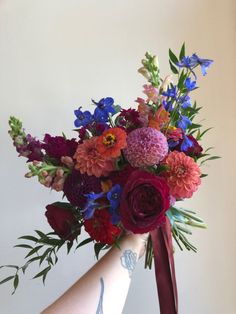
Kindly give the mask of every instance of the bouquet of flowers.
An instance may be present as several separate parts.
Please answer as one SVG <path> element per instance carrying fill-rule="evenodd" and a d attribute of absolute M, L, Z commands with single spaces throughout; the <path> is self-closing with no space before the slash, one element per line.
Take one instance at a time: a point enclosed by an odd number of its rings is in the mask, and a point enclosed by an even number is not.
<path fill-rule="evenodd" d="M 0 284 L 12 280 L 15 292 L 19 282 L 20 273 L 24 274 L 29 265 L 35 262 L 44 268 L 32 278 L 41 277 L 44 282 L 47 274 L 58 261 L 57 252 L 61 247 L 66 246 L 68 254 L 74 245 L 75 250 L 92 241 L 97 259 L 100 251 L 115 245 L 119 248 L 119 240 L 123 232 L 127 231 L 140 234 L 149 232 L 145 261 L 145 267 L 151 268 L 153 259 L 156 264 L 163 263 L 166 281 L 171 282 L 167 292 L 172 289 L 173 306 L 177 308 L 177 296 L 173 263 L 172 235 L 180 249 L 197 250 L 187 237 L 191 232 L 188 226 L 206 228 L 204 222 L 193 211 L 177 206 L 177 202 L 191 197 L 201 184 L 201 179 L 208 175 L 200 170 L 206 161 L 218 158 L 210 155 L 211 147 L 204 150 L 200 143 L 202 138 L 211 128 L 202 130 L 202 126 L 193 121 L 201 108 L 191 100 L 190 94 L 197 88 L 197 81 L 196 69 L 200 66 L 202 74 L 206 76 L 206 71 L 213 61 L 208 59 L 203 59 L 194 54 L 190 56 L 185 55 L 184 43 L 178 57 L 169 49 L 169 58 L 170 68 L 173 74 L 161 79 L 157 57 L 147 52 L 138 71 L 149 81 L 143 86 L 145 97 L 136 99 L 137 108 L 122 109 L 111 97 L 102 98 L 98 101 L 92 100 L 94 107 L 93 112 L 79 108 L 74 110 L 75 118 L 74 125 L 77 136 L 69 140 L 63 132 L 61 136 L 45 135 L 42 141 L 26 133 L 19 119 L 11 116 L 9 122 L 10 128 L 9 133 L 20 156 L 27 158 L 28 171 L 24 177 L 37 177 L 39 182 L 46 187 L 63 193 L 64 201 L 47 205 L 45 215 L 54 232 L 46 233 L 35 229 L 35 235 L 26 235 L 19 238 L 22 242 L 15 246 L 28 250 L 25 257 L 26 261 L 23 266 L 11 265 L 1 266 L 14 269 L 14 274 L 2 280 Z M 161 303 L 161 290 L 165 289 L 158 278 L 159 274 L 156 268 L 159 297 Z M 88 234 L 88 238 L 80 242 L 80 234 L 83 227 Z"/>

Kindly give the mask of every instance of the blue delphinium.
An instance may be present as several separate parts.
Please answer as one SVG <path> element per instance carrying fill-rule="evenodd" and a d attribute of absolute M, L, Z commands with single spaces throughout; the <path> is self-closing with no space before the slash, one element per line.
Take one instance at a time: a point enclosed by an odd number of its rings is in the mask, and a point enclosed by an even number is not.
<path fill-rule="evenodd" d="M 177 86 L 171 86 L 173 87 L 168 87 L 167 91 L 163 92 L 162 95 L 166 96 L 173 99 L 177 99 Z"/>
<path fill-rule="evenodd" d="M 165 110 L 169 112 L 172 112 L 174 110 L 173 106 L 173 102 L 171 100 L 169 101 L 163 100 L 162 103 L 164 107 Z"/>
<path fill-rule="evenodd" d="M 179 98 L 178 102 L 180 103 L 182 108 L 185 109 L 192 106 L 190 96 L 186 94 L 185 94 L 180 97 Z"/>
<path fill-rule="evenodd" d="M 96 200 L 102 197 L 104 194 L 103 192 L 99 193 L 92 193 L 94 192 L 86 194 L 85 195 L 87 198 L 87 202 L 85 206 L 81 211 L 83 214 L 84 212 L 84 219 L 88 219 L 92 218 L 94 213 L 97 208 L 101 206 L 101 204 L 97 203 Z"/>
<path fill-rule="evenodd" d="M 193 143 L 184 133 L 183 140 L 180 147 L 181 151 L 185 152 L 185 151 L 189 150 L 187 149 L 193 146 Z"/>
<path fill-rule="evenodd" d="M 111 213 L 112 217 L 112 222 L 113 224 L 117 224 L 120 220 L 120 217 L 118 213 L 118 209 L 120 202 L 121 191 L 122 191 L 121 187 L 119 184 L 115 184 L 107 194 L 107 198 L 109 201 L 110 205 L 109 212 Z"/>
<path fill-rule="evenodd" d="M 84 112 L 80 110 L 83 107 L 80 107 L 76 110 L 74 110 L 74 114 L 75 114 L 77 118 L 74 122 L 75 127 L 78 127 L 85 126 L 93 122 L 93 115 L 88 111 L 84 111 Z"/>
<path fill-rule="evenodd" d="M 188 126 L 192 124 L 191 120 L 188 117 L 181 114 L 180 113 L 180 118 L 177 123 L 179 129 L 180 128 L 184 130 L 186 130 Z"/>
<path fill-rule="evenodd" d="M 191 78 L 189 77 L 187 78 L 186 78 L 185 82 L 185 86 L 188 91 L 191 91 L 197 88 L 196 85 L 196 81 L 191 81 Z"/>
<path fill-rule="evenodd" d="M 180 61 L 175 64 L 181 68 L 185 67 L 186 68 L 190 69 L 192 71 L 196 66 L 200 65 L 201 67 L 202 74 L 205 76 L 207 73 L 206 71 L 213 62 L 213 60 L 208 59 L 204 59 L 199 57 L 194 53 L 191 57 L 189 56 L 183 57 Z"/>
<path fill-rule="evenodd" d="M 201 70 L 204 77 L 207 73 L 206 70 L 208 69 L 213 62 L 213 60 L 208 59 L 204 59 L 199 57 L 195 54 L 193 54 L 191 58 L 192 58 L 193 62 L 195 62 L 201 66 Z"/>
<path fill-rule="evenodd" d="M 104 123 L 108 121 L 109 113 L 114 114 L 115 112 L 115 110 L 113 106 L 114 102 L 114 99 L 110 97 L 105 97 L 107 98 L 103 98 L 98 102 L 94 102 L 96 101 L 92 100 L 95 105 L 97 106 L 94 112 L 94 117 L 96 122 L 99 122 Z"/>

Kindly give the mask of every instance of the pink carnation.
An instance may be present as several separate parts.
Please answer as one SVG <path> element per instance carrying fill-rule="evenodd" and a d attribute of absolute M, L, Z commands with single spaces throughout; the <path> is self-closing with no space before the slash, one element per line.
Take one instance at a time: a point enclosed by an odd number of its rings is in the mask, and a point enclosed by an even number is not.
<path fill-rule="evenodd" d="M 153 165 L 157 164 L 165 157 L 168 152 L 168 146 L 166 138 L 161 132 L 153 128 L 149 127 L 143 127 L 134 130 L 130 132 L 127 138 L 127 147 L 124 151 L 125 156 L 128 161 L 132 167 L 141 167 Z"/>
<path fill-rule="evenodd" d="M 186 156 L 183 152 L 173 151 L 166 157 L 162 164 L 163 164 L 168 166 L 168 170 L 162 173 L 166 179 L 170 189 L 170 194 L 174 197 L 178 199 L 183 198 L 190 198 L 197 189 L 201 182 L 200 176 L 201 174 L 199 167 L 192 157 Z"/>

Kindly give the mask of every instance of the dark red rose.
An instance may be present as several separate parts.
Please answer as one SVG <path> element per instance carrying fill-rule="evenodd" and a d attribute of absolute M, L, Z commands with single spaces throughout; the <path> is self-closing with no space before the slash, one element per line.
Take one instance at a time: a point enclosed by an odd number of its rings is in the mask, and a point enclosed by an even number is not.
<path fill-rule="evenodd" d="M 130 175 L 122 193 L 120 208 L 120 214 L 123 225 L 126 229 L 135 233 L 140 233 L 140 234 L 151 231 L 165 222 L 165 213 L 168 209 L 170 205 L 169 197 L 169 188 L 164 178 L 162 178 L 145 171 L 137 170 Z"/>
<path fill-rule="evenodd" d="M 192 141 L 193 145 L 190 147 L 185 151 L 183 151 L 185 154 L 189 156 L 189 155 L 192 156 L 198 157 L 201 153 L 203 150 L 203 149 L 199 144 L 197 140 L 191 135 L 187 135 L 188 139 Z M 181 139 L 180 142 L 175 148 L 174 146 L 174 150 L 181 151 L 181 147 L 182 141 Z"/>
<path fill-rule="evenodd" d="M 73 157 L 74 154 L 78 145 L 78 144 L 75 139 L 65 139 L 65 138 L 61 136 L 57 136 L 53 137 L 49 134 L 45 134 L 44 141 L 44 145 L 43 143 L 42 147 L 50 157 L 55 158 L 60 160 L 61 156 L 66 156 Z"/>
<path fill-rule="evenodd" d="M 80 234 L 80 229 L 79 227 L 74 230 L 75 226 L 79 223 L 78 222 L 73 214 L 69 208 L 62 207 L 57 205 L 57 203 L 53 203 L 46 206 L 47 211 L 45 212 L 48 222 L 57 235 L 61 238 L 65 240 L 73 241 L 76 237 L 76 236 Z"/>
<path fill-rule="evenodd" d="M 113 244 L 118 236 L 119 236 L 121 232 L 120 228 L 112 224 L 111 219 L 111 214 L 106 210 L 108 209 L 99 209 L 101 210 L 96 210 L 92 218 L 84 221 L 84 225 L 85 229 L 89 234 L 91 238 L 98 242 L 106 244 Z"/>

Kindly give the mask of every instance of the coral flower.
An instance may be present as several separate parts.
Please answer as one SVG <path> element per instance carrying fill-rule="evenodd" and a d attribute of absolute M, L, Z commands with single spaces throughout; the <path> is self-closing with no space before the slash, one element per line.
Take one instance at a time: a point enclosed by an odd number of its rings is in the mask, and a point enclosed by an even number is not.
<path fill-rule="evenodd" d="M 108 158 L 115 158 L 121 155 L 121 149 L 125 148 L 127 146 L 126 139 L 127 135 L 125 131 L 120 128 L 116 127 L 115 128 L 111 128 L 105 131 L 104 131 L 102 135 L 98 137 L 97 144 L 96 149 L 97 147 L 97 150 L 103 157 Z"/>
<path fill-rule="evenodd" d="M 166 179 L 170 189 L 170 194 L 174 197 L 178 199 L 183 198 L 191 198 L 192 194 L 196 191 L 201 182 L 200 176 L 201 172 L 199 167 L 192 157 L 186 156 L 183 152 L 173 151 L 163 160 L 162 164 L 163 164 L 168 166 L 168 170 L 162 173 Z"/>
<path fill-rule="evenodd" d="M 82 174 L 86 173 L 90 176 L 93 175 L 97 177 L 105 176 L 109 174 L 109 172 L 115 170 L 114 163 L 111 159 L 112 158 L 104 158 L 96 149 L 98 137 L 94 137 L 84 141 L 82 144 L 78 145 L 76 152 L 73 157 L 76 159 L 75 169 L 79 170 Z"/>

